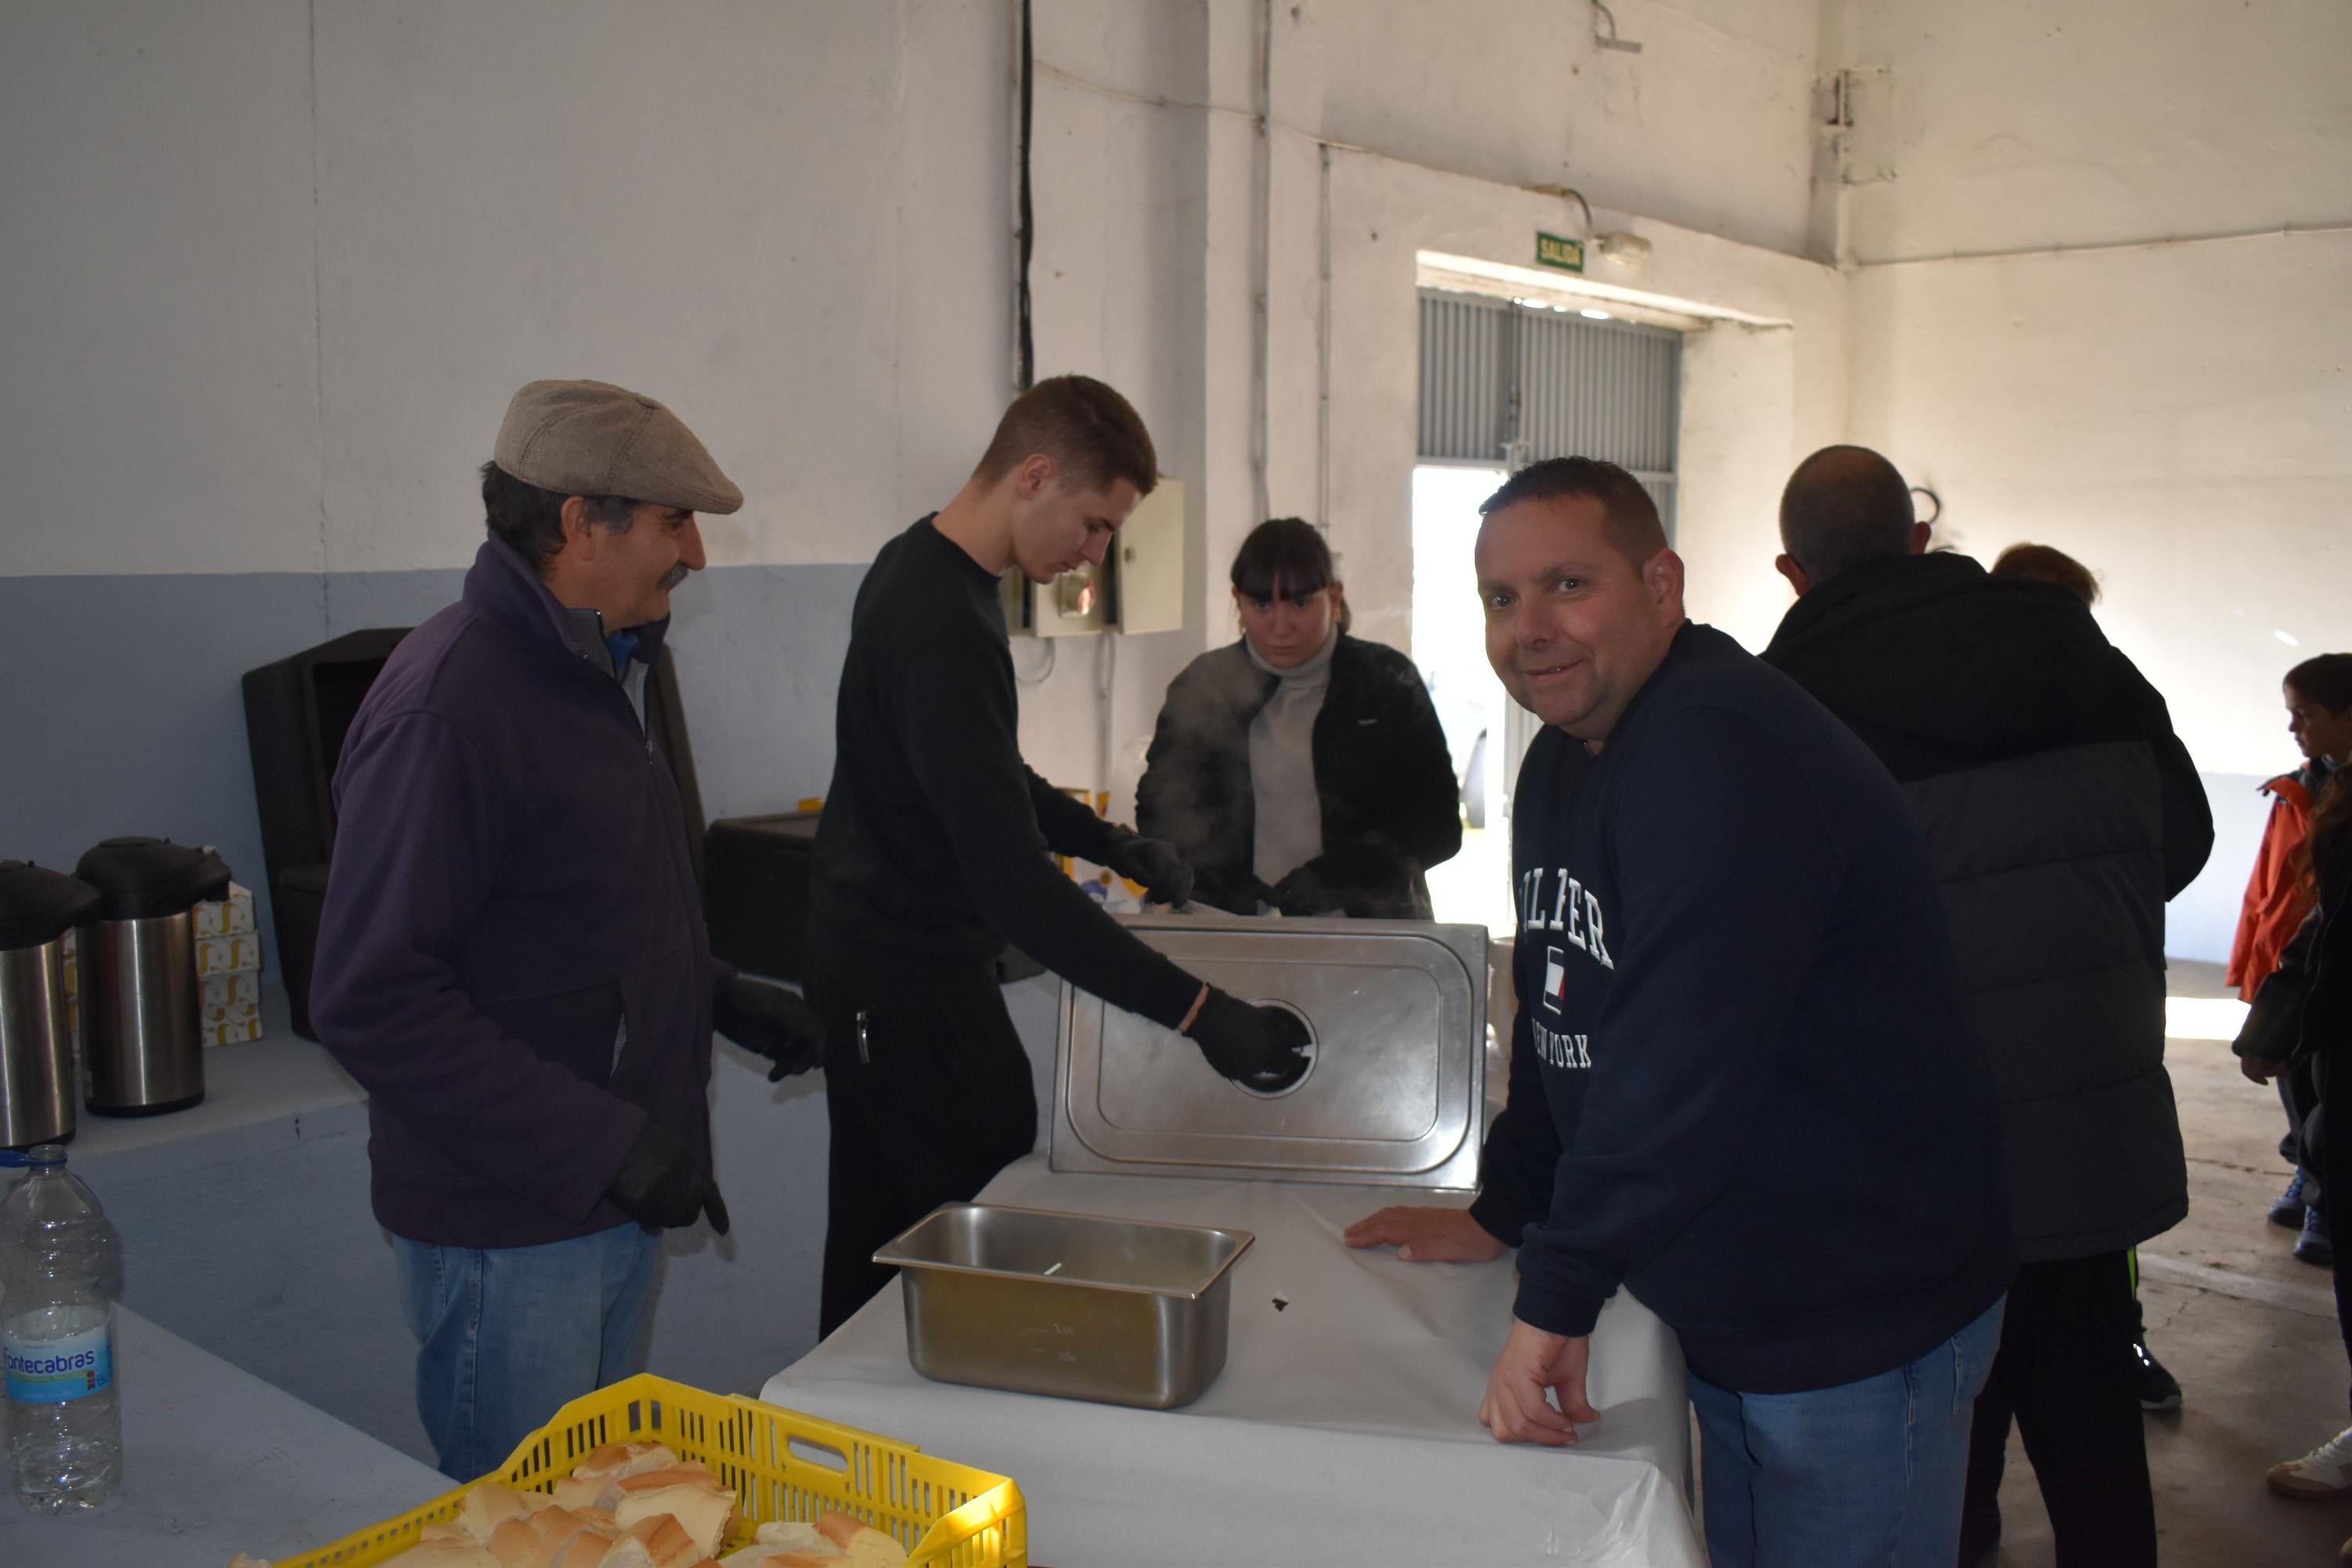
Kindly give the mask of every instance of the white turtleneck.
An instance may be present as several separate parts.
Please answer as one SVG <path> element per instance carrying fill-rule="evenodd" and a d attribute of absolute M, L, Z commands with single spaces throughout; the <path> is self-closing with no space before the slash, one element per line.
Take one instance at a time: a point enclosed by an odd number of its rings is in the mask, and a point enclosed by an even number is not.
<path fill-rule="evenodd" d="M 1335 626 L 1319 648 L 1297 665 L 1283 670 L 1268 664 L 1244 640 L 1252 664 L 1279 679 L 1266 705 L 1253 718 L 1247 736 L 1255 805 L 1254 869 L 1258 879 L 1270 886 L 1323 852 L 1319 800 L 1312 752 L 1313 729 L 1328 689 L 1329 668 L 1339 633 Z"/>

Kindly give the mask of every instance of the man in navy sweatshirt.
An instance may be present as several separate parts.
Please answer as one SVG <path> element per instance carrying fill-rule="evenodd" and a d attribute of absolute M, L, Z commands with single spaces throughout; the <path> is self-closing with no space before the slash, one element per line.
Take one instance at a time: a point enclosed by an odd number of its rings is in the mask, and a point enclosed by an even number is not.
<path fill-rule="evenodd" d="M 457 602 L 403 639 L 352 720 L 333 784 L 338 824 L 310 1003 L 321 1041 L 369 1093 L 373 1214 L 393 1237 L 404 1311 L 419 1341 L 415 1394 L 442 1470 L 465 1481 L 488 1471 L 566 1402 L 641 1369 L 660 1227 L 729 1224 L 711 1171 L 707 1101 L 713 1025 L 788 1072 L 814 1066 L 822 1037 L 813 1012 L 793 994 L 738 976 L 709 955 L 675 779 L 643 720 L 644 684 L 668 623 L 670 591 L 705 563 L 694 513 L 736 511 L 743 498 L 683 423 L 658 402 L 601 382 L 531 382 L 512 399 L 482 482 L 488 530 Z"/>
<path fill-rule="evenodd" d="M 1498 1441 L 1574 1442 L 1575 1422 L 1602 1419 L 1584 1400 L 1588 1337 L 1608 1297 L 1626 1287 L 1681 1336 L 1704 1443 L 1706 1535 L 1716 1565 L 1940 1564 L 1954 1561 L 1972 1405 L 1998 1342 L 2001 1296 L 2013 1267 L 1990 1079 L 1951 974 L 1940 908 L 1918 832 L 1893 780 L 1845 728 L 1792 683 L 1683 612 L 1683 568 L 1640 484 L 1614 465 L 1568 458 L 1525 468 L 1486 501 L 1475 555 L 1492 663 L 1512 696 L 1546 723 L 1522 766 L 1512 812 L 1519 913 L 1510 1101 L 1487 1140 L 1483 1192 L 1468 1210 L 1388 1209 L 1352 1227 L 1352 1245 L 1398 1244 L 1413 1259 L 1493 1258 L 1517 1244 L 1520 1287 L 1480 1415 Z"/>

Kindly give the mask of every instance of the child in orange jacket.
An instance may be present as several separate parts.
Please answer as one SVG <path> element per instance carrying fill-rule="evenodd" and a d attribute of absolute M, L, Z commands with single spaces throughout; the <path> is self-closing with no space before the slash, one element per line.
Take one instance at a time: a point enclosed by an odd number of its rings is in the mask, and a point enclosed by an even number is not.
<path fill-rule="evenodd" d="M 2244 899 L 2226 978 L 2251 1002 L 2312 908 L 2316 895 L 2304 853 L 2313 811 L 2337 767 L 2352 755 L 2352 653 L 2320 655 L 2290 669 L 2282 685 L 2292 734 L 2307 762 L 2301 770 L 2272 779 L 2262 787 L 2274 800 Z M 2280 1152 L 2296 1163 L 2295 1175 L 2268 1212 L 2272 1222 L 2301 1231 L 2294 1253 L 2298 1259 L 2323 1268 L 2332 1263 L 2332 1241 L 2324 1212 L 2325 1195 L 2300 1152 L 2301 1127 L 2315 1097 L 2307 1079 L 2290 1072 L 2278 1079 L 2290 1126 Z"/>

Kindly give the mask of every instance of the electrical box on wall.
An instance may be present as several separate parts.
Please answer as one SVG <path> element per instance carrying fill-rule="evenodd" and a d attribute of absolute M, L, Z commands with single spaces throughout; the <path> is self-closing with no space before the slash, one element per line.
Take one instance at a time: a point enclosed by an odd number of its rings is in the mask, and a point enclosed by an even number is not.
<path fill-rule="evenodd" d="M 1045 637 L 1087 635 L 1112 629 L 1136 634 L 1180 629 L 1183 624 L 1185 510 L 1185 485 L 1180 480 L 1164 477 L 1119 528 L 1102 563 L 1064 574 L 1046 584 L 1031 584 L 1016 568 L 1003 578 L 1003 603 L 1008 630 Z"/>
<path fill-rule="evenodd" d="M 1181 479 L 1163 477 L 1150 496 L 1143 498 L 1116 536 L 1110 553 L 1117 558 L 1114 616 L 1119 630 L 1133 635 L 1181 629 L 1184 601 L 1186 487 Z"/>
<path fill-rule="evenodd" d="M 1046 637 L 1100 633 L 1109 625 L 1109 580 L 1116 569 L 1108 557 L 1117 547 L 1115 541 L 1104 562 L 1061 574 L 1047 584 L 1028 585 L 1030 626 L 1035 636 Z"/>

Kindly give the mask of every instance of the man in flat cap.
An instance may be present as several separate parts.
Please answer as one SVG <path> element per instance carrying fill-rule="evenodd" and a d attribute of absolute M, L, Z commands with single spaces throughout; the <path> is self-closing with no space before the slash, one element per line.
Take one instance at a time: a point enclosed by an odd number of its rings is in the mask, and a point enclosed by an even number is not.
<path fill-rule="evenodd" d="M 729 1221 L 713 1177 L 706 1098 L 714 1028 L 774 1061 L 773 1079 L 816 1064 L 822 1030 L 797 995 L 735 975 L 709 954 L 675 780 L 643 718 L 645 682 L 668 625 L 671 592 L 706 563 L 695 514 L 735 512 L 743 498 L 682 421 L 656 400 L 597 381 L 534 381 L 515 395 L 481 477 L 488 531 L 457 602 L 403 640 L 353 719 L 333 784 L 338 827 L 310 1004 L 321 1041 L 369 1092 L 373 1212 L 393 1238 L 404 1310 L 418 1340 L 417 1404 L 444 1472 L 461 1480 L 486 1474 L 563 1403 L 642 1369 L 660 1229 Z"/>

